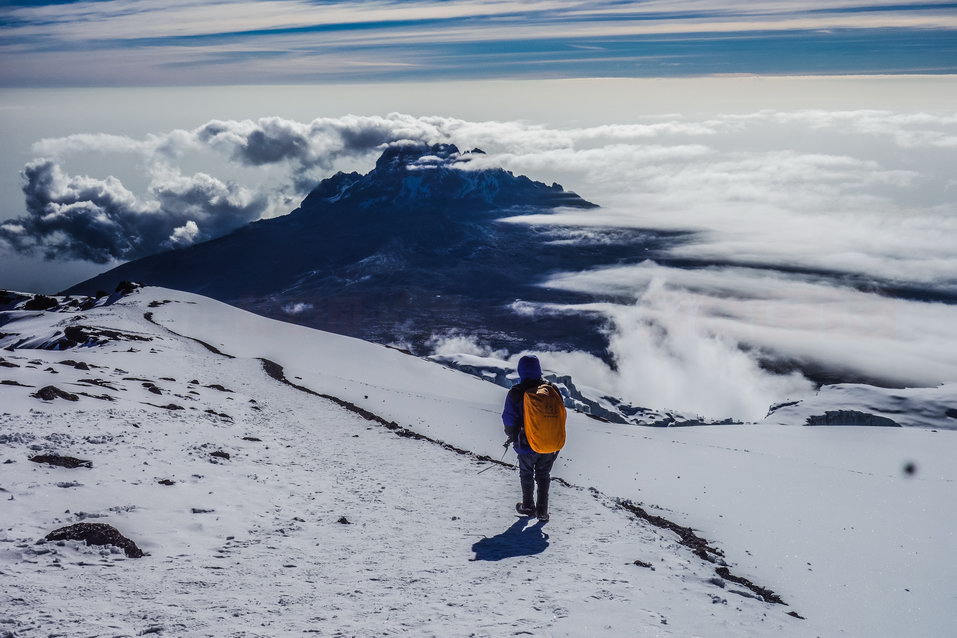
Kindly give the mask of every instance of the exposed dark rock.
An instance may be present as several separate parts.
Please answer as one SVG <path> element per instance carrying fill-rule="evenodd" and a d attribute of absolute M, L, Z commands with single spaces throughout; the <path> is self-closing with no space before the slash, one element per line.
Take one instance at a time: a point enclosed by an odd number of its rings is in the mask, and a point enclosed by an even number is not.
<path fill-rule="evenodd" d="M 203 412 L 213 415 L 221 417 L 227 419 L 232 420 L 232 417 L 226 413 L 216 412 L 215 410 L 211 409 L 207 409 Z"/>
<path fill-rule="evenodd" d="M 24 310 L 37 311 L 43 311 L 52 309 L 57 307 L 58 303 L 56 299 L 38 294 L 31 298 L 23 307 Z"/>
<path fill-rule="evenodd" d="M 115 398 L 108 394 L 104 394 L 96 395 L 84 392 L 78 392 L 79 395 L 100 400 L 111 401 L 115 401 Z"/>
<path fill-rule="evenodd" d="M 0 367 L 13 368 L 17 368 L 22 367 L 12 362 L 7 361 L 2 357 L 0 357 Z"/>
<path fill-rule="evenodd" d="M 245 436 L 241 439 L 244 440 L 254 442 L 261 442 L 261 439 L 256 437 L 249 436 Z"/>
<path fill-rule="evenodd" d="M 227 392 L 232 393 L 233 391 L 219 384 L 212 384 L 205 386 L 205 387 L 217 390 L 223 392 Z"/>
<path fill-rule="evenodd" d="M 129 281 L 122 281 L 117 284 L 115 291 L 122 295 L 126 295 L 131 293 L 142 287 L 141 284 Z"/>
<path fill-rule="evenodd" d="M 159 484 L 167 486 L 171 486 L 175 484 L 175 481 L 168 479 L 163 479 L 158 481 Z"/>
<path fill-rule="evenodd" d="M 0 385 L 14 386 L 32 388 L 36 386 L 22 384 L 18 381 L 14 380 L 0 380 Z"/>
<path fill-rule="evenodd" d="M 812 426 L 823 425 L 841 425 L 864 426 L 893 427 L 901 427 L 900 424 L 889 418 L 852 410 L 838 410 L 834 411 L 827 411 L 822 415 L 813 415 L 806 418 L 806 425 Z"/>
<path fill-rule="evenodd" d="M 146 382 L 141 385 L 145 388 L 150 392 L 158 395 L 162 395 L 162 390 L 154 384 L 150 382 Z"/>
<path fill-rule="evenodd" d="M 212 452 L 211 451 L 210 456 L 214 457 L 221 458 L 228 460 L 232 457 L 230 454 L 226 452 L 221 450 L 216 451 Z"/>
<path fill-rule="evenodd" d="M 793 406 L 800 404 L 799 400 L 795 401 L 783 402 L 782 403 L 774 404 L 770 406 L 766 416 L 766 418 L 775 412 L 783 408 Z"/>
<path fill-rule="evenodd" d="M 656 569 L 649 563 L 637 559 L 632 563 L 635 565 L 641 567 L 650 569 L 653 571 Z"/>
<path fill-rule="evenodd" d="M 947 417 L 957 419 L 957 409 L 950 408 L 945 411 L 945 414 Z"/>
<path fill-rule="evenodd" d="M 679 536 L 679 542 L 689 548 L 699 557 L 709 562 L 715 562 L 715 558 L 722 558 L 725 554 L 719 549 L 712 547 L 707 540 L 697 535 L 691 528 L 679 525 L 665 518 L 651 514 L 639 505 L 627 500 L 618 500 L 619 505 L 639 518 L 657 527 L 670 530 Z"/>
<path fill-rule="evenodd" d="M 153 312 L 146 312 L 143 316 L 147 321 L 163 328 L 172 334 L 195 342 L 217 355 L 230 359 L 235 358 L 234 356 L 223 352 L 214 346 L 206 342 L 199 339 L 178 333 L 156 322 L 153 318 Z M 191 304 L 195 302 L 187 302 Z"/>
<path fill-rule="evenodd" d="M 172 411 L 179 410 L 184 410 L 184 407 L 176 404 L 171 403 L 166 405 L 159 405 L 147 403 L 147 405 L 151 405 L 151 406 L 160 408 Z"/>
<path fill-rule="evenodd" d="M 171 303 L 171 300 L 152 300 L 148 305 L 149 308 L 156 308 L 168 303 Z"/>
<path fill-rule="evenodd" d="M 337 520 L 337 523 L 344 524 L 351 524 L 351 523 L 344 515 Z"/>
<path fill-rule="evenodd" d="M 786 615 L 799 619 L 805 620 L 805 617 L 801 616 L 801 615 L 794 611 L 788 611 Z"/>
<path fill-rule="evenodd" d="M 84 371 L 88 371 L 94 368 L 101 368 L 104 366 L 98 366 L 94 364 L 89 364 L 85 362 L 72 360 L 73 359 L 68 359 L 57 363 L 59 364 L 72 367 L 76 369 Z"/>
<path fill-rule="evenodd" d="M 0 290 L 0 308 L 4 308 L 11 307 L 29 298 L 29 295 L 26 295 L 6 290 Z"/>
<path fill-rule="evenodd" d="M 216 511 L 213 509 L 195 508 L 191 508 L 191 512 L 194 514 L 200 514 L 213 513 Z"/>
<path fill-rule="evenodd" d="M 92 385 L 99 387 L 101 387 L 115 391 L 119 391 L 116 387 L 112 385 L 110 381 L 101 379 L 86 378 L 88 379 L 79 379 L 77 383 Z"/>
<path fill-rule="evenodd" d="M 134 558 L 139 558 L 145 555 L 132 540 L 122 535 L 117 529 L 110 525 L 102 523 L 79 523 L 55 530 L 47 535 L 44 540 L 49 541 L 59 541 L 72 540 L 85 541 L 87 545 L 112 545 L 124 550 L 127 557 Z"/>
<path fill-rule="evenodd" d="M 30 461 L 37 463 L 42 463 L 71 469 L 80 468 L 92 468 L 94 464 L 89 460 L 84 460 L 69 456 L 53 455 L 37 455 L 29 458 Z"/>
<path fill-rule="evenodd" d="M 63 349 L 81 346 L 96 346 L 103 345 L 111 341 L 151 341 L 152 337 L 143 336 L 109 329 L 78 325 L 74 325 L 64 328 L 64 336 L 54 344 L 56 348 L 51 347 L 50 349 Z"/>
<path fill-rule="evenodd" d="M 745 587 L 762 598 L 767 602 L 779 604 L 785 604 L 781 598 L 772 591 L 768 589 L 755 584 L 748 579 L 732 574 L 727 566 L 716 567 L 715 572 L 725 580 L 736 583 Z"/>
<path fill-rule="evenodd" d="M 160 377 L 160 380 L 162 380 L 170 382 L 175 382 L 176 380 L 175 378 L 169 377 Z"/>
<path fill-rule="evenodd" d="M 42 388 L 35 393 L 30 396 L 32 396 L 39 399 L 49 401 L 59 398 L 70 401 L 78 401 L 79 397 L 75 394 L 64 391 L 54 386 L 50 385 Z"/>

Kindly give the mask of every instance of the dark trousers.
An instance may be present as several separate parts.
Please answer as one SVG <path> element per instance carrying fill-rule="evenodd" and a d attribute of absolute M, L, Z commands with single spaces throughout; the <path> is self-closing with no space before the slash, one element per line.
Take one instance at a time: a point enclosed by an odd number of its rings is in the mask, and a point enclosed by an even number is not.
<path fill-rule="evenodd" d="M 518 454 L 520 479 L 523 495 L 523 505 L 532 507 L 533 491 L 537 484 L 537 509 L 540 514 L 547 512 L 548 495 L 550 480 L 550 473 L 559 452 L 544 454 L 534 452 Z"/>

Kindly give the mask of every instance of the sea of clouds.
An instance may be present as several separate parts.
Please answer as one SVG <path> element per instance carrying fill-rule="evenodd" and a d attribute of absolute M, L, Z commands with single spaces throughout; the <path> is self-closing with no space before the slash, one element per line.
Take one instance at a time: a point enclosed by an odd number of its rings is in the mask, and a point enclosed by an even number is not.
<path fill-rule="evenodd" d="M 564 244 L 619 241 L 618 228 L 685 231 L 663 260 L 630 265 L 611 264 L 589 272 L 551 273 L 541 285 L 602 295 L 603 302 L 569 306 L 516 303 L 516 314 L 596 312 L 607 319 L 612 367 L 584 353 L 543 353 L 547 365 L 573 374 L 578 380 L 644 406 L 690 410 L 713 416 L 761 417 L 769 404 L 811 391 L 813 384 L 797 372 L 771 371 L 766 363 L 776 360 L 832 370 L 890 385 L 932 385 L 957 378 L 957 211 L 953 167 L 957 154 L 957 113 L 801 110 L 721 115 L 691 120 L 674 113 L 629 124 L 555 128 L 527 122 L 469 121 L 449 117 L 353 116 L 299 122 L 277 117 L 238 121 L 217 121 L 140 138 L 91 133 L 38 141 L 34 146 L 36 158 L 23 169 L 26 215 L 0 223 L 0 242 L 14 250 L 109 264 L 217 237 L 253 220 L 288 212 L 316 181 L 344 165 L 369 168 L 383 145 L 408 140 L 456 143 L 462 150 L 479 146 L 488 154 L 467 164 L 467 171 L 499 166 L 549 183 L 557 180 L 603 208 L 510 218 L 511 223 L 549 225 Z M 133 158 L 148 186 L 136 194 L 113 176 L 84 174 L 83 159 L 93 153 Z M 183 169 L 204 157 L 210 166 L 198 172 Z M 242 183 L 230 174 L 229 166 L 246 169 Z"/>

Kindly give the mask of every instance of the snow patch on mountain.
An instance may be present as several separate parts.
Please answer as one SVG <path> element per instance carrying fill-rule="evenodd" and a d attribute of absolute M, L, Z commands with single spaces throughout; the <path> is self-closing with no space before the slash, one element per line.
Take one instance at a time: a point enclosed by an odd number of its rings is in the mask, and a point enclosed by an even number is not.
<path fill-rule="evenodd" d="M 957 382 L 941 384 L 937 387 L 890 389 L 861 384 L 843 384 L 825 385 L 812 396 L 795 401 L 771 406 L 765 422 L 798 425 L 879 425 L 894 427 L 916 427 L 957 430 Z"/>

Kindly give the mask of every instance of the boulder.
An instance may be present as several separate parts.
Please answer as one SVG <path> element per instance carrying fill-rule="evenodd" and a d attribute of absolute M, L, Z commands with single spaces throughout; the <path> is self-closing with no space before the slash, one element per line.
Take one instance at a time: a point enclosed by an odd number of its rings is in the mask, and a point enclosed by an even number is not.
<path fill-rule="evenodd" d="M 29 458 L 30 461 L 36 463 L 43 463 L 56 466 L 72 469 L 83 467 L 86 468 L 93 468 L 92 461 L 79 459 L 74 457 L 57 455 L 37 455 Z"/>
<path fill-rule="evenodd" d="M 75 394 L 64 391 L 54 386 L 50 385 L 42 388 L 30 396 L 47 401 L 51 401 L 57 398 L 59 398 L 70 401 L 78 401 L 79 397 Z"/>
<path fill-rule="evenodd" d="M 139 558 L 145 555 L 132 540 L 122 535 L 117 529 L 110 525 L 102 523 L 79 523 L 58 529 L 48 534 L 44 540 L 51 541 L 80 540 L 89 545 L 113 545 L 123 550 L 128 558 Z"/>
<path fill-rule="evenodd" d="M 31 298 L 23 307 L 24 310 L 49 310 L 57 307 L 58 303 L 56 299 L 38 294 Z"/>

